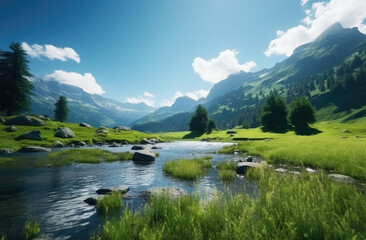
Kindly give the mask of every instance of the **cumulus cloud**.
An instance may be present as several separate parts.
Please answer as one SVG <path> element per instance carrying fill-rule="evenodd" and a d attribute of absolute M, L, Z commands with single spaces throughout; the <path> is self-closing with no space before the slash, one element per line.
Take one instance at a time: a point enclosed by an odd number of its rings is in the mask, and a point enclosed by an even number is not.
<path fill-rule="evenodd" d="M 29 45 L 25 42 L 23 42 L 21 46 L 31 58 L 40 58 L 44 57 L 54 61 L 55 59 L 60 60 L 66 62 L 68 59 L 73 60 L 78 63 L 80 63 L 80 58 L 78 54 L 77 54 L 75 50 L 69 47 L 59 48 L 52 45 L 48 44 L 42 46 L 37 44 Z"/>
<path fill-rule="evenodd" d="M 209 94 L 209 90 L 205 91 L 207 90 L 200 89 L 200 90 L 183 93 L 180 91 L 175 92 L 174 96 L 172 98 L 168 99 L 164 99 L 161 104 L 161 106 L 171 106 L 175 102 L 177 98 L 185 96 L 187 96 L 195 100 L 197 100 L 203 97 L 205 97 Z"/>
<path fill-rule="evenodd" d="M 83 75 L 80 74 L 75 72 L 68 72 L 61 70 L 55 70 L 54 73 L 47 75 L 44 77 L 47 81 L 52 79 L 64 84 L 75 86 L 82 88 L 85 92 L 87 92 L 91 94 L 101 94 L 105 93 L 101 86 L 97 83 L 95 78 L 94 77 L 91 73 L 86 73 Z"/>
<path fill-rule="evenodd" d="M 235 50 L 231 50 L 227 49 L 227 50 L 220 52 L 218 57 L 207 60 L 203 59 L 200 57 L 196 57 L 193 62 L 192 66 L 195 73 L 199 74 L 202 79 L 203 80 L 214 84 L 218 82 L 227 78 L 231 74 L 239 73 L 240 71 L 249 72 L 252 68 L 258 66 L 252 61 L 243 64 L 239 64 L 238 60 L 236 55 L 240 53 Z"/>
<path fill-rule="evenodd" d="M 144 96 L 140 95 L 136 97 L 130 97 L 125 100 L 125 101 L 133 104 L 144 103 L 149 106 L 154 107 L 154 100 L 155 96 L 151 93 L 147 91 L 145 91 L 143 95 Z"/>
<path fill-rule="evenodd" d="M 318 36 L 334 23 L 339 22 L 346 28 L 358 27 L 361 32 L 366 34 L 366 26 L 364 22 L 366 18 L 366 1 L 354 0 L 331 0 L 328 2 L 315 2 L 310 9 L 305 10 L 305 18 L 301 21 L 302 23 L 285 31 L 277 30 L 277 38 L 272 40 L 264 53 L 268 57 L 274 54 L 290 56 L 297 47 L 315 40 Z"/>

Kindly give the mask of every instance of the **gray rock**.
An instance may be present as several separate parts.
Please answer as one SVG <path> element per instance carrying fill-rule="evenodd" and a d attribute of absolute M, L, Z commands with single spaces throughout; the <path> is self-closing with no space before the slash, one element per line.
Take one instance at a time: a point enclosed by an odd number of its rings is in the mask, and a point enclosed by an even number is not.
<path fill-rule="evenodd" d="M 106 129 L 98 129 L 97 128 L 96 133 L 108 134 L 110 132 Z"/>
<path fill-rule="evenodd" d="M 4 124 L 7 125 L 15 125 L 32 126 L 43 126 L 45 125 L 43 121 L 37 118 L 28 116 L 19 116 L 15 117 L 6 121 Z"/>
<path fill-rule="evenodd" d="M 149 141 L 153 143 L 160 143 L 160 140 L 154 137 L 155 138 L 150 138 Z"/>
<path fill-rule="evenodd" d="M 144 146 L 139 145 L 135 145 L 133 146 L 132 146 L 131 150 L 144 150 L 147 148 Z"/>
<path fill-rule="evenodd" d="M 91 197 L 90 197 L 84 200 L 84 202 L 90 205 L 96 205 L 98 200 L 102 199 L 102 198 L 106 196 L 104 195 L 96 195 Z"/>
<path fill-rule="evenodd" d="M 36 146 L 30 146 L 28 147 L 24 147 L 19 150 L 19 152 L 25 153 L 40 152 L 50 152 L 53 150 L 49 148 L 40 147 Z"/>
<path fill-rule="evenodd" d="M 114 142 L 108 145 L 110 147 L 121 147 L 122 145 L 122 144 Z"/>
<path fill-rule="evenodd" d="M 154 143 L 150 141 L 145 138 L 143 139 L 138 143 L 140 144 L 144 144 L 142 145 L 148 144 L 152 144 Z"/>
<path fill-rule="evenodd" d="M 350 133 L 350 130 L 346 129 L 342 130 L 343 133 Z"/>
<path fill-rule="evenodd" d="M 156 155 L 155 153 L 149 150 L 145 149 L 145 150 L 138 151 L 134 153 L 133 157 L 133 161 L 138 162 L 151 162 L 155 161 Z"/>
<path fill-rule="evenodd" d="M 328 177 L 329 177 L 334 181 L 341 182 L 354 183 L 357 181 L 351 177 L 345 175 L 339 174 L 329 174 Z"/>
<path fill-rule="evenodd" d="M 56 140 L 54 144 L 54 147 L 59 148 L 64 147 L 64 144 L 61 142 L 57 140 Z"/>
<path fill-rule="evenodd" d="M 84 127 L 91 128 L 92 126 L 90 124 L 82 122 L 82 123 L 79 124 L 80 127 Z"/>
<path fill-rule="evenodd" d="M 7 148 L 1 148 L 0 151 L 0 153 L 5 154 L 10 154 L 15 152 L 15 150 Z"/>
<path fill-rule="evenodd" d="M 225 133 L 228 134 L 236 134 L 237 132 L 233 130 L 229 130 Z"/>
<path fill-rule="evenodd" d="M 17 128 L 13 126 L 8 126 L 10 127 L 5 128 L 5 131 L 10 132 L 15 132 L 19 130 Z"/>
<path fill-rule="evenodd" d="M 41 132 L 40 130 L 33 130 L 35 131 L 30 131 L 20 135 L 17 138 L 17 140 L 27 139 L 32 140 L 42 141 L 42 137 Z"/>
<path fill-rule="evenodd" d="M 44 121 L 50 121 L 51 119 L 49 116 L 45 115 L 32 115 L 32 116 Z"/>
<path fill-rule="evenodd" d="M 131 189 L 128 186 L 124 185 L 119 185 L 121 186 L 108 187 L 99 189 L 95 192 L 98 194 L 103 194 L 103 195 L 112 193 L 113 192 L 118 192 L 122 194 L 128 193 L 127 192 Z"/>
<path fill-rule="evenodd" d="M 237 165 L 236 170 L 237 174 L 240 174 L 245 175 L 248 169 L 252 167 L 257 168 L 257 167 L 261 167 L 262 165 L 263 164 L 252 162 L 239 162 Z"/>
<path fill-rule="evenodd" d="M 70 143 L 67 145 L 81 147 L 83 146 L 86 146 L 87 144 L 83 141 L 74 141 Z"/>
<path fill-rule="evenodd" d="M 211 142 L 211 139 L 209 138 L 204 138 L 200 140 L 203 142 Z"/>
<path fill-rule="evenodd" d="M 283 168 L 277 168 L 276 167 L 275 172 L 283 173 L 287 172 L 287 170 Z"/>
<path fill-rule="evenodd" d="M 66 138 L 74 138 L 75 136 L 74 132 L 69 128 L 67 127 L 63 127 L 58 129 L 55 135 L 55 137 Z"/>
<path fill-rule="evenodd" d="M 314 173 L 317 171 L 313 169 L 308 167 L 309 168 L 304 169 L 309 173 Z"/>
<path fill-rule="evenodd" d="M 117 131 L 129 131 L 133 130 L 129 127 L 125 126 L 116 126 L 112 128 L 115 129 Z"/>
<path fill-rule="evenodd" d="M 157 150 L 158 149 L 163 149 L 161 147 L 153 146 L 151 149 Z"/>
<path fill-rule="evenodd" d="M 140 194 L 141 197 L 147 199 L 158 196 L 162 194 L 167 194 L 167 195 L 170 199 L 174 199 L 182 197 L 188 195 L 188 192 L 185 190 L 181 188 L 174 186 L 171 186 L 167 187 L 157 187 L 151 188 L 147 190 L 142 191 Z"/>

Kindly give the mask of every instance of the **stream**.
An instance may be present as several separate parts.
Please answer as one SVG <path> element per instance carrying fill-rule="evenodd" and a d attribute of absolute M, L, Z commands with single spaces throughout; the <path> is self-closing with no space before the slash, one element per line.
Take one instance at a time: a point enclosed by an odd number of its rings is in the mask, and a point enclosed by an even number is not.
<path fill-rule="evenodd" d="M 69 166 L 46 168 L 38 168 L 30 166 L 17 168 L 5 168 L 0 170 L 0 236 L 5 233 L 8 239 L 19 239 L 23 231 L 24 225 L 30 216 L 34 216 L 40 224 L 42 233 L 56 239 L 89 239 L 90 235 L 102 224 L 104 218 L 96 212 L 95 206 L 90 206 L 84 202 L 85 199 L 96 194 L 96 190 L 102 187 L 125 185 L 130 186 L 130 191 L 123 197 L 123 204 L 135 209 L 142 206 L 145 202 L 138 197 L 141 191 L 152 187 L 173 186 L 181 187 L 191 193 L 197 193 L 203 196 L 210 196 L 218 192 L 229 192 L 233 194 L 244 191 L 252 196 L 256 196 L 258 188 L 254 182 L 238 176 L 233 183 L 224 184 L 219 180 L 218 171 L 213 167 L 198 181 L 177 179 L 162 172 L 162 166 L 166 161 L 179 158 L 190 158 L 208 155 L 213 156 L 211 165 L 216 167 L 217 163 L 234 159 L 236 155 L 223 155 L 216 153 L 219 149 L 232 143 L 202 142 L 172 142 L 156 144 L 155 146 L 163 148 L 155 151 L 160 153 L 155 162 L 147 165 L 136 164 L 132 161 L 105 162 L 97 164 L 90 164 L 82 163 Z M 18 154 L 10 155 L 28 162 L 35 161 L 39 158 L 46 157 L 47 153 L 30 153 L 28 154 Z M 99 147 L 112 152 L 118 152 L 131 151 L 131 144 L 116 148 L 106 147 Z M 149 144 L 146 148 L 152 148 Z"/>

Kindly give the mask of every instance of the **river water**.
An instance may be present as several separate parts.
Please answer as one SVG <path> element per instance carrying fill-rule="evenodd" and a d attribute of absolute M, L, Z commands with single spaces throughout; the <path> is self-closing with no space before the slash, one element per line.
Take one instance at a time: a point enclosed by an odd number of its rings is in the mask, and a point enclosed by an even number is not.
<path fill-rule="evenodd" d="M 163 148 L 155 151 L 161 153 L 154 163 L 147 165 L 136 164 L 132 161 L 119 161 L 111 163 L 87 164 L 75 164 L 68 166 L 49 168 L 36 168 L 31 166 L 18 168 L 7 168 L 0 170 L 0 234 L 6 234 L 8 239 L 20 239 L 25 223 L 30 216 L 35 217 L 41 226 L 42 233 L 56 239 L 89 239 L 90 235 L 103 223 L 103 217 L 97 214 L 95 207 L 87 205 L 84 200 L 89 197 L 95 195 L 95 191 L 102 187 L 125 185 L 130 186 L 130 192 L 123 198 L 123 203 L 134 209 L 139 207 L 144 203 L 138 196 L 141 191 L 152 187 L 173 186 L 181 187 L 189 192 L 209 196 L 218 192 L 230 192 L 234 194 L 244 191 L 251 195 L 256 194 L 257 190 L 255 182 L 238 177 L 232 184 L 222 184 L 218 177 L 218 171 L 213 167 L 198 181 L 186 180 L 179 180 L 162 172 L 162 165 L 169 160 L 179 158 L 190 158 L 208 155 L 214 156 L 211 161 L 214 167 L 221 161 L 235 160 L 235 155 L 219 155 L 216 151 L 231 143 L 185 142 L 171 142 L 154 145 Z M 33 154 L 18 154 L 14 156 L 30 163 L 38 158 L 45 157 L 44 153 L 37 153 Z M 122 147 L 114 148 L 105 147 L 104 149 L 115 152 L 130 151 L 132 145 L 126 145 Z"/>

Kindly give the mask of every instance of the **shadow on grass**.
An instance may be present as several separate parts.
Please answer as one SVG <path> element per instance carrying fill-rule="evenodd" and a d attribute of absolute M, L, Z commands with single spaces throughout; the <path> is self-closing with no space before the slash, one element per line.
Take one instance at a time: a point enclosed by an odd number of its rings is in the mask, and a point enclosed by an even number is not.
<path fill-rule="evenodd" d="M 190 139 L 202 136 L 204 133 L 205 132 L 191 132 L 183 136 L 183 139 Z"/>
<path fill-rule="evenodd" d="M 322 131 L 319 130 L 314 128 L 308 127 L 304 128 L 294 128 L 295 134 L 298 135 L 303 135 L 307 136 L 314 135 L 321 133 Z"/>
<path fill-rule="evenodd" d="M 279 133 L 283 133 L 283 134 L 288 132 L 290 129 L 290 128 L 288 125 L 285 129 L 285 127 L 280 127 L 272 129 L 264 128 L 266 127 L 262 126 L 261 129 L 264 132 Z"/>

